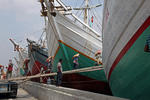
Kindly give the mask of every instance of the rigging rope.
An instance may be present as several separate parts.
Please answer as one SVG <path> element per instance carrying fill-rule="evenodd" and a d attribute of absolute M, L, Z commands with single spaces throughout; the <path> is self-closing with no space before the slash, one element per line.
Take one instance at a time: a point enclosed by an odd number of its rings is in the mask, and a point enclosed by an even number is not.
<path fill-rule="evenodd" d="M 37 43 L 39 43 L 39 45 L 42 40 L 42 36 L 43 36 L 45 31 L 43 30 L 42 34 L 41 34 Z"/>
<path fill-rule="evenodd" d="M 101 29 L 100 31 L 102 32 L 102 24 L 99 21 L 97 17 L 98 16 L 100 18 L 100 20 L 102 20 L 102 18 L 97 14 L 96 8 L 93 8 L 95 10 L 89 12 L 92 12 L 95 18 L 97 21 L 95 21 L 97 23 L 97 26 L 99 28 L 100 25 Z M 92 3 L 92 0 L 90 0 L 90 3 L 91 5 L 94 4 Z M 97 15 L 97 16 L 96 15 Z"/>
<path fill-rule="evenodd" d="M 79 7 L 83 7 L 81 6 L 83 5 L 85 1 L 83 0 L 83 1 Z M 75 13 L 76 17 L 77 15 L 80 11 L 79 10 Z"/>

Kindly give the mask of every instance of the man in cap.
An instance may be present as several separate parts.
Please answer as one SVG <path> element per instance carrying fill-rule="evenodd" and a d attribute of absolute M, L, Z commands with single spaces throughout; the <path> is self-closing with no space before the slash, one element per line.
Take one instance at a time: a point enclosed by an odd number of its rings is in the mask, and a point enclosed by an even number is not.
<path fill-rule="evenodd" d="M 53 58 L 55 57 L 51 56 L 47 58 L 46 62 L 48 62 L 48 71 L 49 69 L 51 73 L 52 72 L 53 64 Z"/>
<path fill-rule="evenodd" d="M 73 56 L 73 68 L 76 69 L 78 68 L 79 64 L 78 60 L 79 58 L 79 53 Z"/>
<path fill-rule="evenodd" d="M 101 51 L 99 50 L 95 53 L 96 61 L 95 66 L 97 66 L 102 63 L 100 61 L 101 55 Z"/>

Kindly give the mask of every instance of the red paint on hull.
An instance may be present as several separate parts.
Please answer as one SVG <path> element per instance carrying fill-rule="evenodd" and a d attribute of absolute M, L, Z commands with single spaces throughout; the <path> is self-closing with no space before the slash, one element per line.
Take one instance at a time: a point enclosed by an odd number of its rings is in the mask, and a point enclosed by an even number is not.
<path fill-rule="evenodd" d="M 45 68 L 44 69 L 43 71 L 46 71 L 47 70 L 47 66 L 44 65 L 38 61 L 35 61 L 35 62 L 32 68 L 32 75 L 35 75 L 40 73 L 41 67 Z M 47 78 L 49 77 L 43 77 L 42 79 L 43 83 L 47 83 Z M 39 82 L 40 82 L 40 78 L 36 78 L 32 79 L 32 81 Z"/>
<path fill-rule="evenodd" d="M 109 84 L 107 82 L 103 82 L 93 79 L 90 78 L 79 74 L 65 74 L 67 75 L 63 75 L 63 79 L 62 86 L 72 88 L 83 90 L 94 92 L 99 93 L 105 94 L 112 95 L 111 91 L 109 87 Z M 40 63 L 41 62 L 36 61 L 35 62 L 32 68 L 32 75 L 35 75 L 40 73 L 41 66 L 44 66 L 44 70 L 47 70 L 47 67 Z M 36 82 L 40 82 L 40 78 L 36 78 L 32 79 L 32 81 Z M 43 78 L 43 83 L 47 83 L 47 78 L 49 77 L 43 77 L 42 80 Z M 31 73 L 30 74 L 31 76 Z"/>
<path fill-rule="evenodd" d="M 27 76 L 31 76 L 31 72 L 29 71 L 27 74 Z"/>
<path fill-rule="evenodd" d="M 67 75 L 63 75 L 63 79 L 62 86 L 67 87 L 73 88 L 81 90 L 89 91 L 99 93 L 110 95 L 112 95 L 109 85 L 107 82 L 104 82 L 90 78 L 79 74 L 65 74 Z"/>
<path fill-rule="evenodd" d="M 126 53 L 134 43 L 139 37 L 146 29 L 146 27 L 147 29 L 149 25 L 150 27 L 150 17 L 148 17 L 141 27 L 140 27 L 130 40 L 128 42 L 119 54 L 112 65 L 108 76 L 108 80 L 109 80 L 112 72 L 121 59 Z"/>

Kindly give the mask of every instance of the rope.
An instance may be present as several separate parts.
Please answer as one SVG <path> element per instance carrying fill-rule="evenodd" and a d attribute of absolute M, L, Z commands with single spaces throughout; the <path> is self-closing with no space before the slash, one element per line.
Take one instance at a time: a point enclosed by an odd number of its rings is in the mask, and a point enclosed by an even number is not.
<path fill-rule="evenodd" d="M 92 8 L 95 10 L 91 11 L 90 9 L 90 12 L 92 12 L 94 16 L 97 21 L 94 21 L 97 23 L 97 27 L 101 27 L 102 30 L 102 25 L 99 21 L 97 17 L 98 16 L 102 22 L 102 18 L 97 14 L 96 8 Z M 90 0 L 90 4 L 93 5 L 92 0 Z M 100 30 L 101 32 L 103 31 L 101 30 Z M 96 17 L 96 15 L 97 15 L 97 16 Z"/>
<path fill-rule="evenodd" d="M 41 44 L 39 43 L 42 41 L 42 37 L 44 34 L 45 30 L 44 29 L 37 43 Z"/>
<path fill-rule="evenodd" d="M 85 1 L 83 0 L 83 1 L 79 7 L 83 7 L 81 6 L 83 5 Z M 75 14 L 77 17 L 77 14 L 81 11 L 77 11 Z"/>

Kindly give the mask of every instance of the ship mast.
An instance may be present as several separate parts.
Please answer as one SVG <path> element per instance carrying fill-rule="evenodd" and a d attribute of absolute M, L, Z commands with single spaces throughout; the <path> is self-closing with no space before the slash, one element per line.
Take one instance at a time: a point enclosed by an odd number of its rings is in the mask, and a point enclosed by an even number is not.
<path fill-rule="evenodd" d="M 89 5 L 88 4 L 89 0 L 85 0 L 85 8 L 84 17 L 84 21 L 88 26 L 88 9 L 89 11 L 88 7 Z"/>
<path fill-rule="evenodd" d="M 14 58 L 16 62 L 18 67 L 17 74 L 18 75 L 20 75 L 20 66 L 19 62 L 15 56 Z"/>
<path fill-rule="evenodd" d="M 88 15 L 89 17 L 88 13 L 89 15 L 89 10 L 100 6 L 102 5 L 100 4 L 93 6 L 89 6 L 89 0 L 84 0 L 85 4 L 85 7 L 77 8 L 73 8 L 73 10 L 84 10 L 84 23 L 88 25 Z"/>
<path fill-rule="evenodd" d="M 21 52 L 21 49 L 23 50 L 24 49 L 20 48 L 18 44 L 17 43 L 16 44 L 14 40 L 10 39 L 9 38 L 10 42 L 14 45 L 14 51 L 17 51 L 18 52 L 20 56 L 22 61 L 24 61 L 24 58 Z M 20 64 L 16 58 L 14 57 L 15 60 L 18 66 L 18 71 L 17 72 L 19 76 L 20 74 L 20 70 L 21 66 L 22 66 L 24 65 L 20 65 Z"/>
<path fill-rule="evenodd" d="M 100 36 L 99 33 L 98 33 L 94 30 L 88 25 L 88 18 L 89 10 L 100 6 L 103 4 L 93 5 L 95 6 L 89 6 L 89 1 L 91 0 L 84 0 L 85 6 L 83 7 L 71 8 L 70 6 L 66 6 L 61 0 L 56 0 L 59 5 L 59 6 L 54 5 L 54 0 L 49 0 L 49 4 L 48 5 L 48 0 L 40 0 L 40 1 L 42 8 L 42 12 L 41 10 L 42 16 L 47 16 L 48 8 L 49 10 L 51 15 L 55 17 L 56 16 L 56 12 L 52 10 L 55 9 L 58 11 L 59 11 L 64 15 L 70 15 L 76 20 L 83 25 L 83 27 L 87 28 L 91 31 L 97 36 L 99 37 Z M 85 21 L 80 20 L 77 16 L 72 13 L 71 10 L 83 10 L 84 12 L 84 16 L 83 14 L 84 19 L 83 20 Z M 43 6 L 46 4 L 47 4 L 47 7 Z M 46 2 L 45 4 L 43 3 Z"/>
<path fill-rule="evenodd" d="M 11 39 L 9 39 L 14 46 L 14 51 L 18 51 L 20 55 L 22 60 L 24 60 L 24 56 L 23 58 L 21 51 L 19 50 L 23 49 L 22 50 L 24 49 L 20 48 L 18 44 L 17 44 Z"/>

